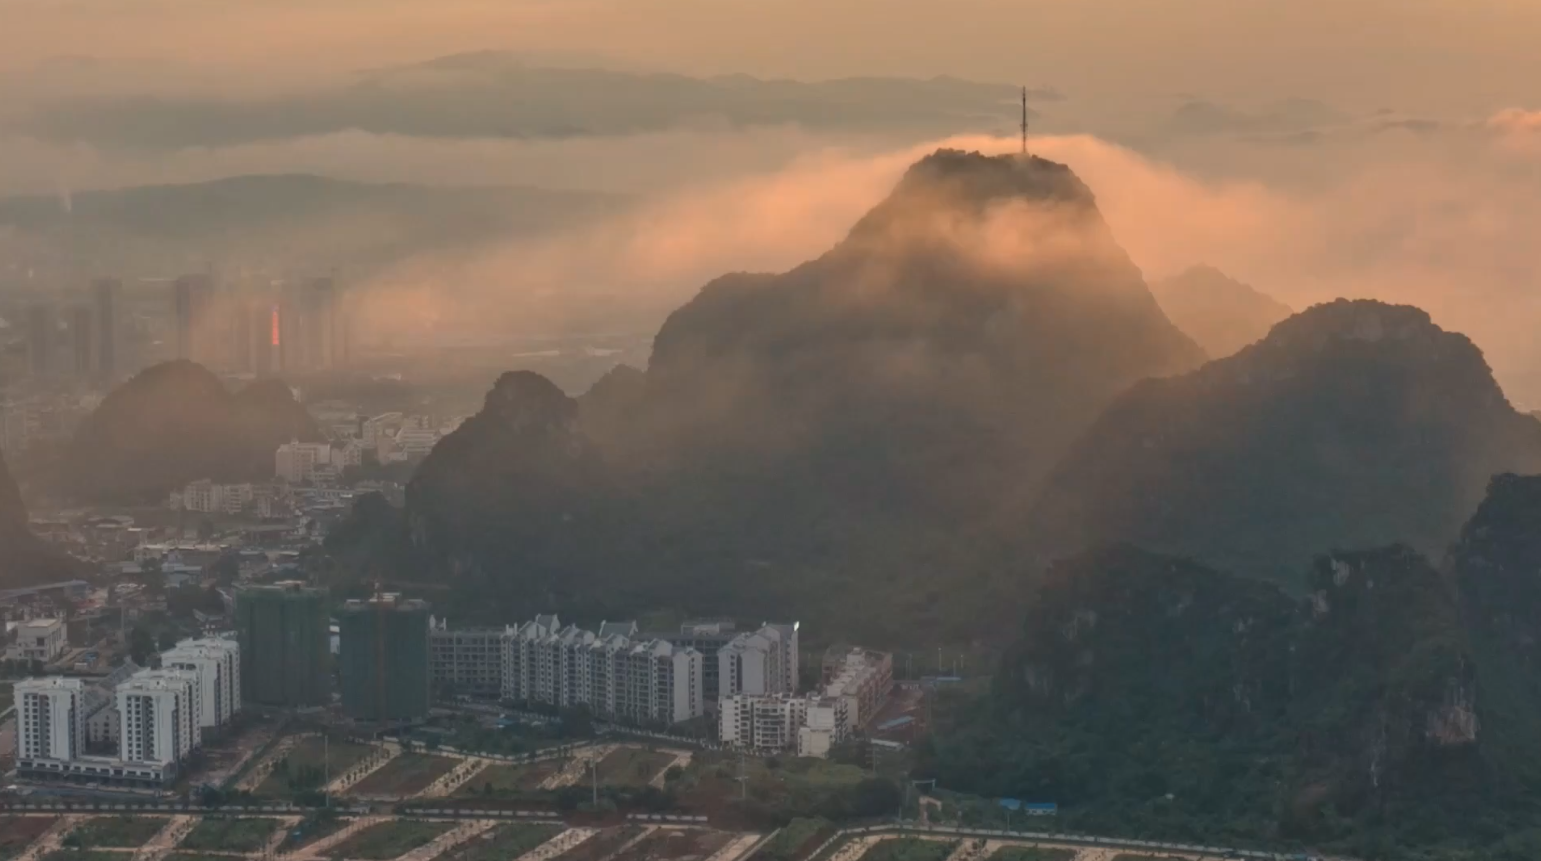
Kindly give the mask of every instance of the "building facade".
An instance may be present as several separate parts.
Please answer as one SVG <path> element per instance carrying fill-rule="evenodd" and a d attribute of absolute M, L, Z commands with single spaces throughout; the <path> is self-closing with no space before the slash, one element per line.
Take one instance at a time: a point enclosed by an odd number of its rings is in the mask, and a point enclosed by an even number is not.
<path fill-rule="evenodd" d="M 65 627 L 62 619 L 35 619 L 22 622 L 17 628 L 17 637 L 16 646 L 18 656 L 24 660 L 48 663 L 62 655 L 67 646 Z"/>
<path fill-rule="evenodd" d="M 165 774 L 174 773 L 181 762 L 201 745 L 201 696 L 198 673 L 190 670 L 163 669 L 141 671 L 118 686 L 116 694 L 120 722 L 118 759 L 124 763 L 155 767 Z"/>
<path fill-rule="evenodd" d="M 339 612 L 340 638 L 339 665 L 343 709 L 350 718 L 374 722 L 419 722 L 427 717 L 430 700 L 429 636 L 430 612 L 428 603 L 417 600 L 405 600 L 393 593 L 385 593 L 366 600 L 349 600 Z"/>
<path fill-rule="evenodd" d="M 85 683 L 79 679 L 53 677 L 41 679 L 29 679 L 15 683 L 14 696 L 17 718 L 17 750 L 18 764 L 23 770 L 46 769 L 49 764 L 41 761 L 68 762 L 83 755 L 86 741 L 86 723 Z"/>
<path fill-rule="evenodd" d="M 600 717 L 645 724 L 673 724 L 704 715 L 704 659 L 699 651 L 656 638 L 633 640 L 637 627 L 631 622 L 604 622 L 597 633 L 571 625 L 563 627 L 555 615 L 542 615 L 502 634 L 502 697 L 506 700 L 540 703 L 560 707 L 584 706 Z"/>
<path fill-rule="evenodd" d="M 240 709 L 240 648 L 235 641 L 220 638 L 186 639 L 161 655 L 162 667 L 192 671 L 199 675 L 199 708 L 201 730 L 213 729 L 225 726 Z"/>
<path fill-rule="evenodd" d="M 513 627 L 450 630 L 446 619 L 431 622 L 429 638 L 430 681 L 435 691 L 482 698 L 498 698 L 502 695 L 505 640 L 514 633 Z"/>
<path fill-rule="evenodd" d="M 857 648 L 846 650 L 833 649 L 826 653 L 822 666 L 823 692 L 824 697 L 845 699 L 848 703 L 849 719 L 853 728 L 868 725 L 887 701 L 893 687 L 892 654 Z"/>
<path fill-rule="evenodd" d="M 329 616 L 326 590 L 308 587 L 298 581 L 286 581 L 267 586 L 247 587 L 236 591 L 235 618 L 238 635 L 240 701 L 247 706 L 303 707 L 324 705 L 330 700 L 329 651 Z"/>

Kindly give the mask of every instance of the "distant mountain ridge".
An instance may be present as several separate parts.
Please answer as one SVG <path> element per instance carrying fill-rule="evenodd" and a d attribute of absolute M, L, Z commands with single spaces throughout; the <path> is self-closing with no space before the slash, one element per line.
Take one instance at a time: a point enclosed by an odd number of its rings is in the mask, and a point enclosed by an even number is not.
<path fill-rule="evenodd" d="M 1170 278 L 1153 282 L 1151 288 L 1163 310 L 1176 326 L 1199 343 L 1212 358 L 1223 358 L 1264 337 L 1273 326 L 1291 315 L 1289 307 L 1210 266 L 1198 265 Z"/>
<path fill-rule="evenodd" d="M 27 511 L 3 457 L 0 455 L 0 589 L 16 588 L 66 579 L 75 576 L 79 568 L 62 553 L 50 547 L 29 531 Z"/>
<path fill-rule="evenodd" d="M 1441 330 L 1419 309 L 1370 301 L 1338 301 L 1311 308 L 1276 325 L 1266 339 L 1186 375 L 1142 382 L 1120 396 L 1059 465 L 1026 520 L 1040 536 L 1049 557 L 1114 540 L 1196 558 L 1224 568 L 1290 581 L 1318 551 L 1405 542 L 1437 555 L 1479 503 L 1490 476 L 1501 472 L 1541 470 L 1541 425 L 1511 408 L 1477 348 L 1463 336 Z"/>
<path fill-rule="evenodd" d="M 700 78 L 677 74 L 534 66 L 503 52 L 479 52 L 365 72 L 356 81 L 266 98 L 238 100 L 176 94 L 117 96 L 56 102 L 35 110 L 14 123 L 18 131 L 49 140 L 86 142 L 106 148 L 163 149 L 228 146 L 352 131 L 431 138 L 506 138 L 531 140 L 650 133 L 715 121 L 736 128 L 795 125 L 822 131 L 904 131 L 943 134 L 994 128 L 1003 117 L 1016 118 L 1017 86 L 954 79 L 850 78 L 825 81 L 766 80 L 740 75 Z M 1064 98 L 1052 90 L 1033 91 L 1034 103 Z"/>

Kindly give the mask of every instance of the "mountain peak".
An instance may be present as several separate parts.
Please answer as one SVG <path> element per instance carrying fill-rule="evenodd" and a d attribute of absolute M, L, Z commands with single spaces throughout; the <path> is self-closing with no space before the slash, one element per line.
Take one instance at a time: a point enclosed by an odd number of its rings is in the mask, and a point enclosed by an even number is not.
<path fill-rule="evenodd" d="M 994 207 L 1014 203 L 1024 203 L 1039 206 L 1064 206 L 1090 214 L 1096 213 L 1095 196 L 1068 166 L 1032 155 L 985 155 L 975 151 L 940 149 L 911 165 L 887 198 L 858 221 L 851 231 L 851 239 L 888 234 L 896 227 L 922 219 L 922 229 L 935 228 L 931 220 L 942 212 L 979 219 Z"/>

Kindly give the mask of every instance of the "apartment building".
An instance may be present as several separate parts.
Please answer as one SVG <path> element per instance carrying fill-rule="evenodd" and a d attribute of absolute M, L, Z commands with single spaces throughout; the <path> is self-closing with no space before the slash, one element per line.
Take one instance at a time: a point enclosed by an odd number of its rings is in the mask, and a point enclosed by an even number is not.
<path fill-rule="evenodd" d="M 798 624 L 765 624 L 756 631 L 737 634 L 716 653 L 718 699 L 742 694 L 755 695 L 796 694 L 798 686 Z"/>
<path fill-rule="evenodd" d="M 435 691 L 451 691 L 456 694 L 484 698 L 497 698 L 502 694 L 504 657 L 506 649 L 505 640 L 516 632 L 513 627 L 450 630 L 446 619 L 431 620 L 429 638 L 431 683 Z"/>
<path fill-rule="evenodd" d="M 24 771 L 56 769 L 59 763 L 66 763 L 83 755 L 86 738 L 86 684 L 80 679 L 53 677 L 18 681 L 13 688 L 17 717 L 17 747 L 18 767 Z"/>
<path fill-rule="evenodd" d="M 201 745 L 201 695 L 198 672 L 178 669 L 143 670 L 118 686 L 116 693 L 120 724 L 119 761 L 145 767 L 169 777 L 185 758 Z"/>
<path fill-rule="evenodd" d="M 724 745 L 766 754 L 793 752 L 800 756 L 825 758 L 832 748 L 850 736 L 849 703 L 844 698 L 803 697 L 787 694 L 754 695 L 740 694 L 721 699 L 718 714 L 719 741 Z"/>
<path fill-rule="evenodd" d="M 847 699 L 851 726 L 860 727 L 869 724 L 887 701 L 893 687 L 892 654 L 857 648 L 844 649 L 832 649 L 826 653 L 822 666 L 823 696 L 830 698 Z"/>
<path fill-rule="evenodd" d="M 507 700 L 535 702 L 561 707 L 584 706 L 601 716 L 644 723 L 675 723 L 704 715 L 703 660 L 700 652 L 659 639 L 633 641 L 637 629 L 633 622 L 604 622 L 596 633 L 573 625 L 562 626 L 556 615 L 543 615 L 502 633 L 502 697 Z"/>
<path fill-rule="evenodd" d="M 201 729 L 211 729 L 225 726 L 240 708 L 240 665 L 239 646 L 235 641 L 221 638 L 185 639 L 161 655 L 163 668 L 185 670 L 197 673 L 199 681 L 199 709 Z"/>

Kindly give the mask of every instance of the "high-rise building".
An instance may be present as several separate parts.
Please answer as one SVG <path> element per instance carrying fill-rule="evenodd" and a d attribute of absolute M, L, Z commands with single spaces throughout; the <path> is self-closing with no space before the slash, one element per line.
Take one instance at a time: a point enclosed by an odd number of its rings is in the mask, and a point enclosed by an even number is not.
<path fill-rule="evenodd" d="M 43 376 L 52 373 L 54 369 L 55 335 L 55 316 L 53 307 L 43 304 L 37 304 L 28 308 L 27 315 L 28 349 L 30 371 L 33 376 Z"/>
<path fill-rule="evenodd" d="M 209 360 L 207 345 L 209 338 L 206 319 L 213 299 L 214 285 L 213 278 L 205 274 L 191 274 L 178 277 L 173 283 L 173 300 L 175 319 L 175 340 L 178 358 L 204 362 Z"/>
<path fill-rule="evenodd" d="M 717 652 L 718 672 L 718 697 L 723 698 L 739 694 L 760 695 L 796 693 L 798 652 L 797 639 L 798 624 L 766 624 L 755 631 L 738 634 Z"/>
<path fill-rule="evenodd" d="M 86 738 L 86 705 L 84 699 L 86 687 L 84 681 L 72 678 L 52 677 L 19 681 L 14 685 L 14 698 L 18 721 L 17 755 L 26 770 L 47 768 L 37 760 L 69 762 L 83 755 Z"/>
<path fill-rule="evenodd" d="M 217 728 L 225 725 L 240 708 L 240 670 L 239 647 L 235 641 L 220 638 L 184 639 L 175 647 L 161 654 L 162 667 L 196 672 L 199 678 L 200 712 L 200 726 L 205 729 Z"/>
<path fill-rule="evenodd" d="M 95 368 L 94 355 L 97 346 L 97 341 L 92 323 L 92 309 L 86 306 L 77 306 L 70 309 L 69 318 L 69 335 L 74 374 L 79 378 L 91 377 Z"/>
<path fill-rule="evenodd" d="M 103 278 L 95 281 L 93 285 L 95 308 L 97 344 L 96 353 L 96 367 L 101 380 L 112 380 L 117 372 L 117 321 L 118 297 L 121 290 L 121 281 L 114 278 Z"/>
<path fill-rule="evenodd" d="M 135 763 L 173 769 L 192 752 L 201 746 L 201 695 L 198 672 L 179 669 L 142 670 L 119 685 L 115 691 L 120 719 L 119 760 L 125 763 Z"/>
<path fill-rule="evenodd" d="M 287 581 L 269 585 L 238 589 L 235 605 L 240 664 L 241 702 L 247 705 L 303 707 L 325 705 L 329 700 L 329 622 L 327 593 L 322 589 L 310 588 L 297 581 Z"/>
<path fill-rule="evenodd" d="M 349 600 L 339 613 L 340 652 L 338 660 L 343 710 L 353 719 L 377 722 L 406 722 L 426 719 L 429 706 L 429 605 L 421 600 L 405 600 L 393 593 L 385 593 L 366 600 Z"/>

